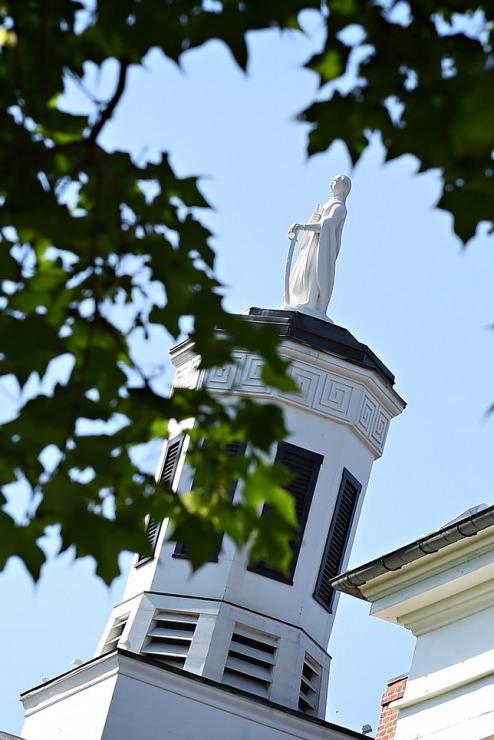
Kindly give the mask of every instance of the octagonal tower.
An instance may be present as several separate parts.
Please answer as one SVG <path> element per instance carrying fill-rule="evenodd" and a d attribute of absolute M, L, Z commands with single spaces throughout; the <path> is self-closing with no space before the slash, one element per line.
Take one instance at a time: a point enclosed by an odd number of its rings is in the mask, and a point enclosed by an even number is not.
<path fill-rule="evenodd" d="M 148 522 L 148 535 L 154 551 L 151 559 L 136 555 L 121 604 L 114 609 L 96 654 L 104 654 L 121 644 L 128 650 L 317 717 L 324 717 L 330 660 L 326 650 L 339 597 L 329 587 L 327 582 L 346 566 L 374 460 L 382 455 L 390 420 L 404 409 L 404 403 L 393 388 L 395 378 L 370 349 L 356 340 L 346 329 L 296 311 L 251 308 L 244 320 L 275 326 L 282 339 L 280 354 L 291 361 L 290 373 L 300 389 L 295 395 L 267 388 L 260 377 L 261 359 L 245 351 L 237 351 L 233 365 L 203 372 L 192 341 L 186 340 L 170 352 L 175 369 L 174 387 L 207 388 L 220 396 L 244 395 L 281 405 L 289 435 L 273 452 L 273 457 L 288 467 L 295 476 L 288 488 L 294 496 L 298 522 L 299 544 L 294 545 L 289 578 L 261 565 L 249 568 L 246 553 L 236 550 L 232 542 L 223 537 L 221 549 L 193 576 L 183 546 L 169 541 L 169 522 Z M 165 443 L 156 475 L 181 493 L 190 489 L 193 473 L 184 463 L 188 442 L 186 431 L 178 433 Z M 244 450 L 231 448 L 231 454 L 242 454 Z M 240 483 L 233 495 L 240 495 Z"/>

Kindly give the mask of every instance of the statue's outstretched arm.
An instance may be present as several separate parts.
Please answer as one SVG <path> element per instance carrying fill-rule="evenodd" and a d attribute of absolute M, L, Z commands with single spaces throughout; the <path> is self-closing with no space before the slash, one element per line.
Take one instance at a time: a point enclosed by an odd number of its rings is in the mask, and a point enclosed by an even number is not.
<path fill-rule="evenodd" d="M 289 230 L 289 237 L 291 234 L 296 235 L 298 231 L 303 231 L 316 233 L 320 233 L 321 229 L 321 225 L 319 223 L 321 219 L 322 213 L 322 208 L 321 204 L 317 204 L 308 222 L 305 224 L 296 223 L 292 224 Z"/>
<path fill-rule="evenodd" d="M 306 231 L 318 233 L 322 232 L 321 231 L 321 223 L 317 222 L 318 223 L 313 223 L 301 224 L 300 226 L 301 230 Z"/>
<path fill-rule="evenodd" d="M 289 234 L 297 233 L 295 232 L 300 231 L 305 231 L 317 233 L 320 233 L 321 229 L 321 223 L 312 223 L 302 224 L 296 223 L 292 224 L 289 230 Z"/>

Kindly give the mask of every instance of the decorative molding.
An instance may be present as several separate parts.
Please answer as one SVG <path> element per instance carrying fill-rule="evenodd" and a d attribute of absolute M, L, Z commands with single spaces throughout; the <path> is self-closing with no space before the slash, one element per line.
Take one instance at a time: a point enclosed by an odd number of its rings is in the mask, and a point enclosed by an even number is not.
<path fill-rule="evenodd" d="M 263 395 L 271 395 L 273 390 L 265 386 L 261 376 L 263 362 L 262 359 L 249 353 L 241 353 L 239 352 L 234 354 L 237 361 L 236 369 L 235 384 L 231 386 L 231 390 L 242 393 L 259 393 Z M 209 388 L 209 376 L 205 382 Z"/>
<path fill-rule="evenodd" d="M 445 587 L 453 581 L 471 574 L 473 578 L 482 578 L 481 574 L 487 567 L 494 577 L 494 531 L 492 527 L 478 532 L 475 536 L 462 539 L 424 557 L 411 562 L 397 570 L 388 572 L 367 582 L 360 587 L 367 601 L 372 602 L 371 613 L 394 622 L 404 611 L 400 606 L 403 601 L 407 601 L 432 588 Z M 478 571 L 478 577 L 473 575 Z"/>
<path fill-rule="evenodd" d="M 230 364 L 222 367 L 212 368 L 206 372 L 205 377 L 207 378 L 206 383 L 207 387 L 213 390 L 221 392 L 222 391 L 230 391 L 234 384 L 236 369 L 235 365 Z"/>
<path fill-rule="evenodd" d="M 494 605 L 494 578 L 465 590 L 460 590 L 456 593 L 438 601 L 430 602 L 419 608 L 401 615 L 397 619 L 398 623 L 410 630 L 416 636 L 423 634 L 460 620 L 485 609 L 490 608 Z"/>
<path fill-rule="evenodd" d="M 377 400 L 363 385 L 338 374 L 293 358 L 288 374 L 294 379 L 299 389 L 298 393 L 287 393 L 267 387 L 261 379 L 262 359 L 246 352 L 238 352 L 235 357 L 236 363 L 217 369 L 208 370 L 205 375 L 204 382 L 209 389 L 216 392 L 279 398 L 291 404 L 308 409 L 324 416 L 352 425 L 378 456 L 382 454 L 390 417 Z"/>
<path fill-rule="evenodd" d="M 277 395 L 290 401 L 294 401 L 309 408 L 313 408 L 316 391 L 318 387 L 324 379 L 321 373 L 299 363 L 293 363 L 289 369 L 288 374 L 295 382 L 300 390 L 296 395 L 280 392 Z"/>
<path fill-rule="evenodd" d="M 352 366 L 338 358 L 319 351 L 299 347 L 293 343 L 284 343 L 281 355 L 291 362 L 289 373 L 299 387 L 299 392 L 290 394 L 266 386 L 262 379 L 262 358 L 245 351 L 235 351 L 234 362 L 219 368 L 212 368 L 202 372 L 199 368 L 201 358 L 194 353 L 194 344 L 190 342 L 179 346 L 171 354 L 176 369 L 174 387 L 195 389 L 203 384 L 210 390 L 219 393 L 252 395 L 263 398 L 278 398 L 288 403 L 352 426 L 357 433 L 378 457 L 382 454 L 391 418 L 401 412 L 404 404 L 394 391 L 386 387 L 374 372 Z"/>
<path fill-rule="evenodd" d="M 341 418 L 346 418 L 349 412 L 354 386 L 336 379 L 336 377 L 327 374 L 322 383 L 319 384 L 319 388 L 313 406 L 314 409 L 323 413 L 330 413 Z"/>
<path fill-rule="evenodd" d="M 388 427 L 389 429 L 390 417 L 380 408 L 376 414 L 374 423 L 373 428 L 371 434 L 372 439 L 379 445 L 383 446 L 387 435 Z"/>

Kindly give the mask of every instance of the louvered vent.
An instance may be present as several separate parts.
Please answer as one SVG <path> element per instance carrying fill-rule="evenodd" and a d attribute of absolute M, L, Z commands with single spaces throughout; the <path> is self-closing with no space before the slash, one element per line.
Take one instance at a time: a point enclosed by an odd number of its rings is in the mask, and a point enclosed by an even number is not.
<path fill-rule="evenodd" d="M 326 544 L 314 595 L 319 604 L 330 612 L 334 594 L 333 590 L 328 583 L 339 574 L 343 561 L 350 531 L 361 485 L 348 471 L 344 470 L 336 505 Z"/>
<path fill-rule="evenodd" d="M 321 685 L 321 666 L 306 653 L 304 660 L 299 697 L 299 709 L 304 712 L 317 717 Z"/>
<path fill-rule="evenodd" d="M 198 621 L 198 614 L 174 611 L 166 611 L 158 610 L 155 615 L 148 636 L 148 641 L 142 651 L 143 653 L 168 664 L 183 668 L 187 657 Z"/>
<path fill-rule="evenodd" d="M 262 697 L 268 698 L 272 677 L 272 672 L 275 661 L 278 638 L 237 624 L 234 630 L 224 670 L 222 681 L 228 685 Z"/>
<path fill-rule="evenodd" d="M 128 620 L 129 614 L 127 613 L 116 618 L 113 623 L 102 649 L 101 654 L 105 654 L 115 650 L 122 635 Z"/>

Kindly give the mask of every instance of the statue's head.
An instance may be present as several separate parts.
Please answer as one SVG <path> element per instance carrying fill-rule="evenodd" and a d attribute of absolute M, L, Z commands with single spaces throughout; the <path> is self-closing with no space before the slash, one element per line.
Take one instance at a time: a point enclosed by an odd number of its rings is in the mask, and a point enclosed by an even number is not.
<path fill-rule="evenodd" d="M 330 183 L 330 190 L 334 196 L 345 200 L 349 193 L 351 189 L 351 181 L 349 177 L 341 174 L 334 177 Z"/>

